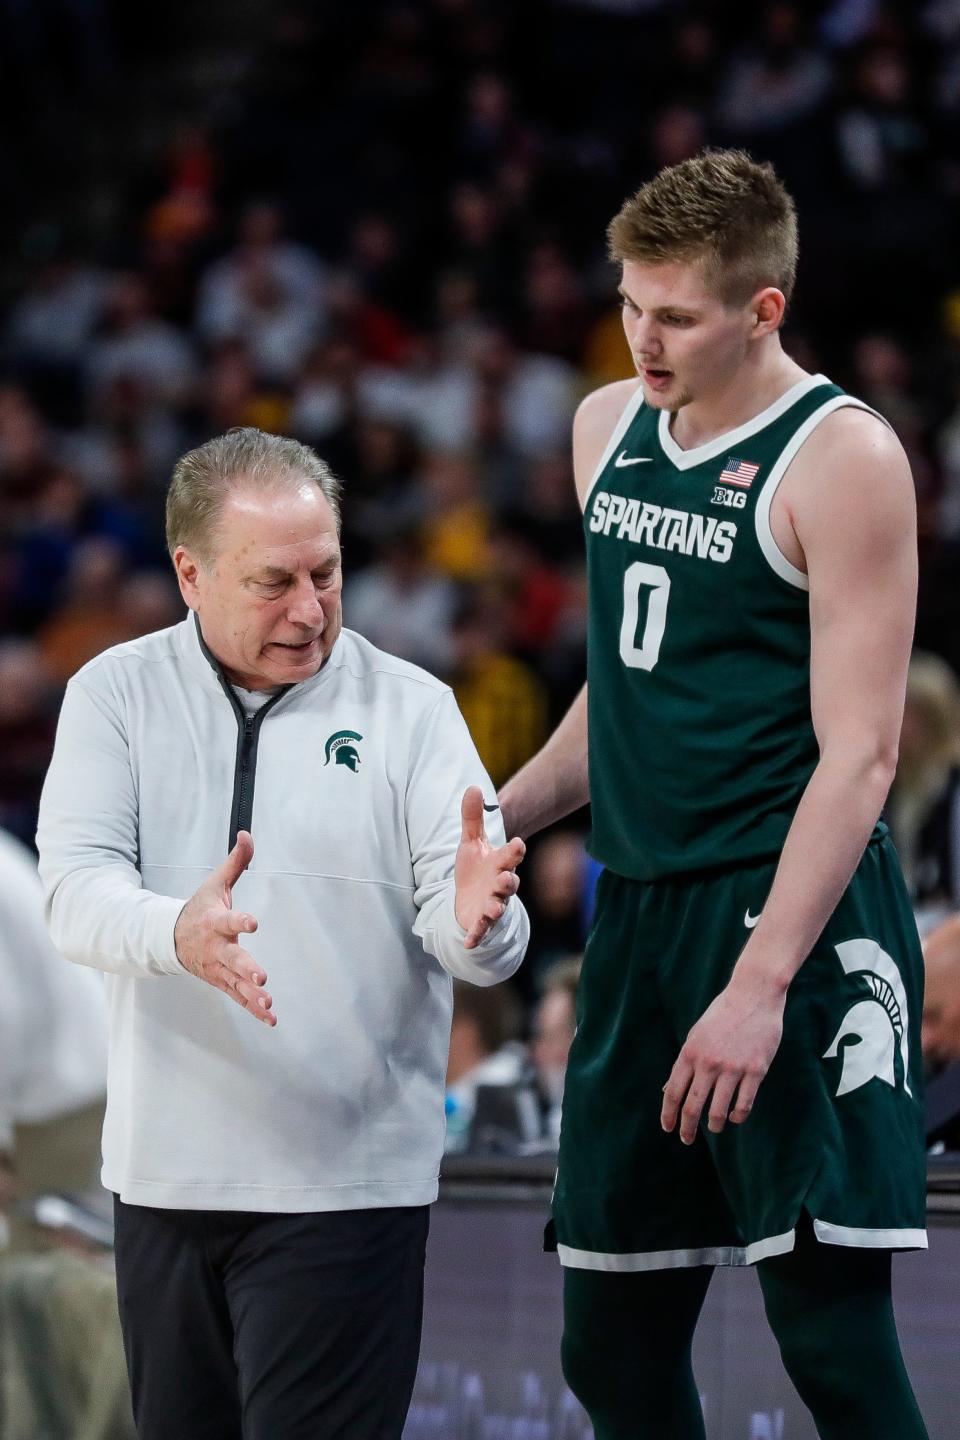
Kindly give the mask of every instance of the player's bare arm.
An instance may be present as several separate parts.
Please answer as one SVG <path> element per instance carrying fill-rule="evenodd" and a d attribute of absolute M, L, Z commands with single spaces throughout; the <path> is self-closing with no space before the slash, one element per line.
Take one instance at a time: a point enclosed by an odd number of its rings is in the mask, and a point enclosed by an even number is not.
<path fill-rule="evenodd" d="M 779 1044 L 787 990 L 850 880 L 882 808 L 894 772 L 915 611 L 916 581 L 916 532 L 914 490 L 903 448 L 885 425 L 868 413 L 846 408 L 827 418 L 805 445 L 781 485 L 770 522 L 784 555 L 810 576 L 811 710 L 821 756 L 798 806 L 761 919 L 740 956 L 729 983 L 690 1032 L 665 1088 L 662 1122 L 667 1131 L 680 1124 L 681 1139 L 690 1144 L 705 1110 L 713 1132 L 746 1119 Z"/>
<path fill-rule="evenodd" d="M 507 782 L 498 796 L 508 834 L 531 835 L 587 804 L 589 797 L 587 754 L 587 690 L 585 685 L 556 730 L 539 752 Z M 580 506 L 584 508 L 596 470 L 615 426 L 640 382 L 634 379 L 615 382 L 588 394 L 578 407 L 573 423 L 573 461 L 575 482 Z"/>
<path fill-rule="evenodd" d="M 174 935 L 177 957 L 185 970 L 224 993 L 255 1017 L 271 1027 L 276 1024 L 271 995 L 264 989 L 266 974 L 239 944 L 239 936 L 257 931 L 257 922 L 252 915 L 232 909 L 232 890 L 254 855 L 253 841 L 248 832 L 240 830 L 235 844 L 223 864 L 208 877 L 184 906 L 176 923 Z"/>

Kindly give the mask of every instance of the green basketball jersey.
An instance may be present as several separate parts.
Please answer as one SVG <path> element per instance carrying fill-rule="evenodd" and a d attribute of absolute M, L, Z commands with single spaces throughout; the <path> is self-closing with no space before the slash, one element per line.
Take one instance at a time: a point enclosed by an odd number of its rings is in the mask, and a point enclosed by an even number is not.
<path fill-rule="evenodd" d="M 628 404 L 607 446 L 585 505 L 590 614 L 588 637 L 589 749 L 593 856 L 616 873 L 639 880 L 753 861 L 777 855 L 819 754 L 811 719 L 808 582 L 777 548 L 769 526 L 770 503 L 781 478 L 805 439 L 828 414 L 845 405 L 867 408 L 820 375 L 804 378 L 753 420 L 688 452 L 680 449 L 669 432 L 670 414 L 643 405 L 640 388 Z"/>

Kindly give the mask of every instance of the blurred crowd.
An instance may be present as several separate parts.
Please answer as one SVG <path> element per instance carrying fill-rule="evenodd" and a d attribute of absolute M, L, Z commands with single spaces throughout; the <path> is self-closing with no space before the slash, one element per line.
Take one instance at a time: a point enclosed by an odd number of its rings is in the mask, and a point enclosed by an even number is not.
<path fill-rule="evenodd" d="M 345 621 L 379 645 L 449 678 L 494 782 L 505 780 L 540 744 L 584 680 L 585 577 L 567 441 L 574 407 L 588 389 L 630 373 L 603 230 L 624 196 L 661 168 L 712 144 L 740 144 L 775 163 L 800 205 L 802 266 L 786 346 L 806 367 L 826 373 L 889 417 L 912 458 L 921 518 L 920 641 L 890 817 L 925 929 L 960 909 L 960 586 L 960 0 L 694 3 L 666 0 L 368 0 L 362 7 L 317 0 L 270 6 L 231 41 L 229 77 L 210 75 L 203 102 L 153 116 L 150 162 L 112 187 L 105 233 L 45 210 L 16 237 L 16 285 L 0 318 L 0 825 L 30 844 L 63 684 L 103 647 L 177 621 L 182 610 L 162 544 L 163 496 L 173 461 L 186 449 L 233 425 L 259 425 L 312 443 L 344 480 Z M 557 1061 L 538 1063 L 539 1030 L 558 1033 L 572 956 L 581 951 L 594 880 L 578 820 L 534 845 L 523 876 L 535 939 L 520 984 L 518 1017 L 488 1053 L 532 1034 L 507 1083 L 530 1084 L 544 1136 L 555 1122 Z M 120 6 L 90 0 L 72 7 L 0 5 L 11 31 L 6 66 L 21 58 L 96 104 L 133 45 Z M 451 1115 L 471 1109 L 451 1078 Z M 62 43 L 66 21 L 85 44 Z"/>

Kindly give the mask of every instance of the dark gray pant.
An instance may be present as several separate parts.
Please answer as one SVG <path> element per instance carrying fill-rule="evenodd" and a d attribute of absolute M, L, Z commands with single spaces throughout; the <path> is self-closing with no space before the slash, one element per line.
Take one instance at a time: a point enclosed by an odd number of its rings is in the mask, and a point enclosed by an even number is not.
<path fill-rule="evenodd" d="M 428 1207 L 372 1209 L 296 1215 L 165 1210 L 130 1205 L 115 1200 L 118 1301 L 139 1440 L 400 1440 L 415 1378 L 421 1333 L 424 1259 L 429 1216 Z"/>

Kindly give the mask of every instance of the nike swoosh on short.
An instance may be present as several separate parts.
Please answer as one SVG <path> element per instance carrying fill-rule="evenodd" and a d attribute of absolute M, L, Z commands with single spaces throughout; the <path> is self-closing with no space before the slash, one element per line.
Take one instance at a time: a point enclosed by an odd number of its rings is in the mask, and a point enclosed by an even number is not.
<path fill-rule="evenodd" d="M 622 468 L 639 463 L 652 463 L 653 457 L 627 457 L 625 449 L 615 458 L 615 468 Z"/>
<path fill-rule="evenodd" d="M 751 916 L 750 912 L 748 907 L 744 917 L 744 926 L 751 929 L 755 927 L 761 917 L 761 912 L 755 916 Z"/>
<path fill-rule="evenodd" d="M 500 809 L 499 804 L 488 804 L 484 803 L 483 809 L 488 812 L 494 812 Z"/>

